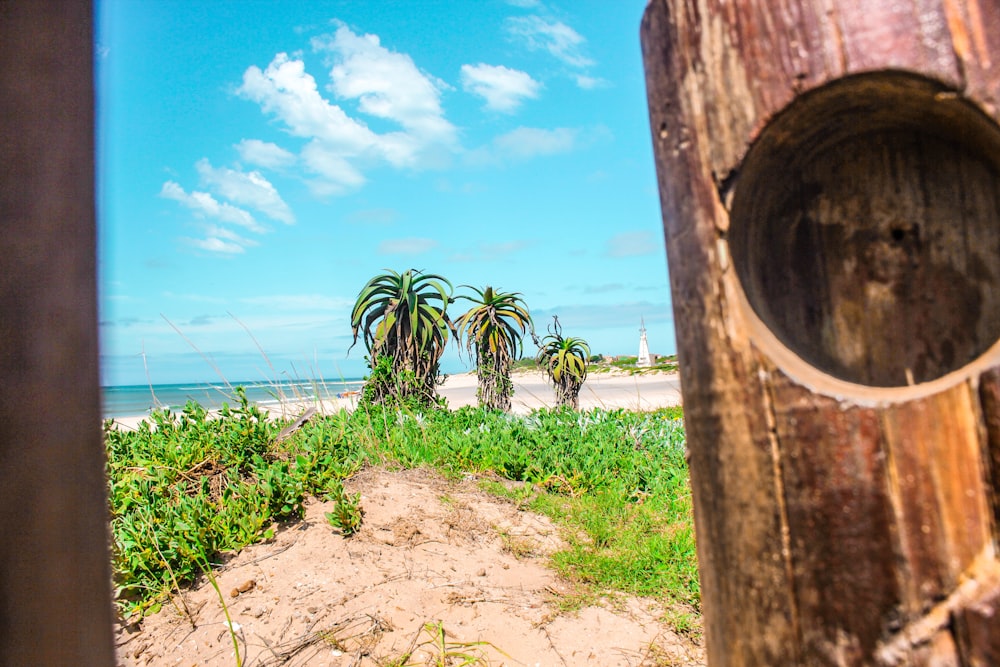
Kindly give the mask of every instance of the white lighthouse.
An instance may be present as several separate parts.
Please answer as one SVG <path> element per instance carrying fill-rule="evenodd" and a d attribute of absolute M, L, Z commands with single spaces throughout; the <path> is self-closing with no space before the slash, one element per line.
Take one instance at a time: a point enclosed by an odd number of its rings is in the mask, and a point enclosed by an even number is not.
<path fill-rule="evenodd" d="M 638 359 L 636 365 L 639 367 L 647 367 L 651 366 L 651 360 L 649 352 L 646 331 L 644 324 L 644 318 L 641 318 L 640 338 Z"/>

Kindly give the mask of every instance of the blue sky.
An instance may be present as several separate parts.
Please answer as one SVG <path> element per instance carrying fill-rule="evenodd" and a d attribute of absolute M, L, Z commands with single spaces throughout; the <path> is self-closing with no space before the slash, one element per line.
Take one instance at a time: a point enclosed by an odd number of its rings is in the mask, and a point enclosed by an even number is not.
<path fill-rule="evenodd" d="M 638 32 L 645 0 L 477 0 L 316 2 L 99 0 L 97 4 L 99 244 L 102 364 L 104 384 L 142 384 L 171 382 L 266 379 L 280 375 L 358 377 L 365 373 L 363 345 L 351 349 L 350 309 L 362 285 L 385 268 L 439 273 L 454 283 L 522 292 L 541 334 L 556 314 L 566 334 L 585 338 L 599 354 L 637 354 L 640 319 L 644 317 L 652 352 L 673 353 L 675 345 Z M 469 363 L 452 346 L 442 369 L 458 373 Z"/>

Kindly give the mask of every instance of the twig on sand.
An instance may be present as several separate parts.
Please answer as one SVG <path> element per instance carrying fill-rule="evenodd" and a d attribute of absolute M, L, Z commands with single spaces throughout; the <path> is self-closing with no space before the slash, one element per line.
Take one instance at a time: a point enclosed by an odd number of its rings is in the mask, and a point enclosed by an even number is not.
<path fill-rule="evenodd" d="M 268 644 L 267 648 L 274 657 L 260 663 L 262 667 L 271 667 L 285 664 L 307 649 L 319 643 L 325 643 L 340 651 L 366 653 L 376 644 L 381 635 L 393 628 L 386 620 L 368 613 L 344 619 L 325 629 L 313 632 L 316 622 L 311 625 L 305 634 L 289 642 L 275 646 Z M 347 648 L 347 642 L 357 643 L 354 648 Z"/>

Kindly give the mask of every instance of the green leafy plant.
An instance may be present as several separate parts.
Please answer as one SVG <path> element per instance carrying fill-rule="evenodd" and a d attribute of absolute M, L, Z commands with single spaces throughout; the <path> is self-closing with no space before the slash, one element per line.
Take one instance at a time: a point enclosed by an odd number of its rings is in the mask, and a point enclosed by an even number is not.
<path fill-rule="evenodd" d="M 348 494 L 342 490 L 332 498 L 335 502 L 333 511 L 324 514 L 331 526 L 340 530 L 345 537 L 353 535 L 360 529 L 363 519 L 363 510 L 360 503 L 361 493 Z"/>
<path fill-rule="evenodd" d="M 587 376 L 590 349 L 586 341 L 580 338 L 562 336 L 562 330 L 558 317 L 554 316 L 554 323 L 548 328 L 549 333 L 542 341 L 536 360 L 543 366 L 555 389 L 557 404 L 575 409 L 579 408 L 579 393 Z"/>
<path fill-rule="evenodd" d="M 405 654 L 387 664 L 402 667 L 413 667 L 429 665 L 436 667 L 470 667 L 480 665 L 490 665 L 490 660 L 484 648 L 489 647 L 506 657 L 511 657 L 488 641 L 462 642 L 451 639 L 441 621 L 425 623 Z M 412 661 L 416 652 L 421 649 L 428 654 L 429 658 Z M 420 642 L 421 636 L 426 638 Z"/>
<path fill-rule="evenodd" d="M 520 293 L 509 293 L 497 291 L 488 285 L 484 290 L 464 285 L 474 292 L 473 296 L 461 295 L 455 298 L 471 301 L 471 307 L 455 321 L 458 336 L 465 341 L 467 351 L 475 356 L 477 375 L 479 405 L 485 408 L 506 411 L 510 410 L 513 387 L 510 375 L 512 363 L 519 357 L 523 347 L 523 337 L 532 325 L 531 317 Z"/>
<path fill-rule="evenodd" d="M 451 301 L 452 284 L 440 276 L 411 269 L 399 273 L 387 269 L 385 273 L 375 276 L 360 291 L 352 311 L 353 346 L 361 336 L 369 354 L 369 365 L 373 372 L 367 384 L 362 400 L 369 404 L 412 399 L 421 404 L 431 405 L 435 402 L 440 357 L 444 352 L 453 325 L 447 313 L 447 307 Z"/>
<path fill-rule="evenodd" d="M 203 562 L 220 552 L 238 549 L 256 540 L 274 535 L 270 525 L 276 520 L 302 516 L 304 498 L 314 488 L 288 461 L 274 455 L 270 448 L 280 426 L 264 418 L 239 389 L 235 392 L 240 404 L 233 409 L 225 405 L 218 415 L 211 418 L 201 406 L 191 403 L 179 414 L 167 410 L 156 412 L 134 432 L 105 425 L 113 549 L 113 567 L 118 605 L 126 615 L 154 610 L 167 592 L 194 579 L 203 569 Z"/>

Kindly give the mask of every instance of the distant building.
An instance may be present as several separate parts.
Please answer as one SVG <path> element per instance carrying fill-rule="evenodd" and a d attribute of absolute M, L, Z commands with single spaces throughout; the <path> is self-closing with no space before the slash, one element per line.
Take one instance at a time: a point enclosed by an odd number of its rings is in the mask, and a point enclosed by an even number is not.
<path fill-rule="evenodd" d="M 639 352 L 636 364 L 637 367 L 648 367 L 652 365 L 652 361 L 649 352 L 645 326 L 644 325 L 644 318 L 641 318 L 640 338 L 639 347 Z"/>

